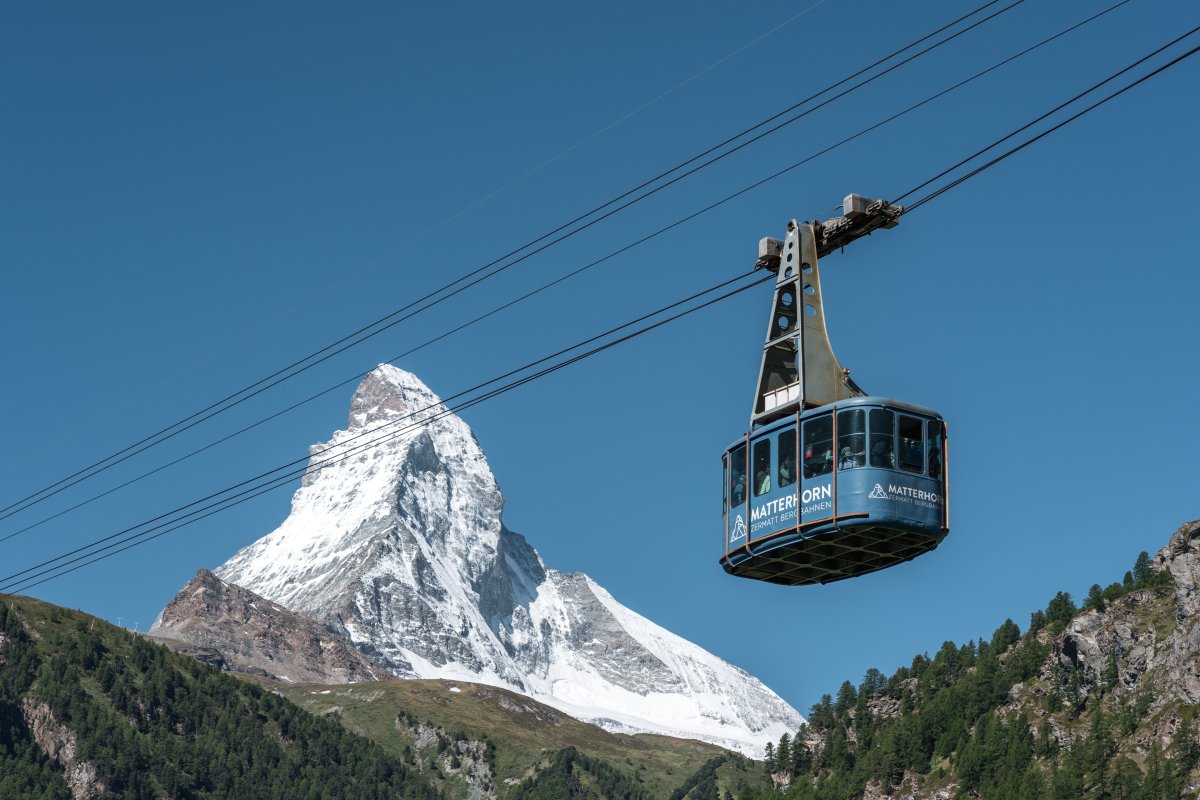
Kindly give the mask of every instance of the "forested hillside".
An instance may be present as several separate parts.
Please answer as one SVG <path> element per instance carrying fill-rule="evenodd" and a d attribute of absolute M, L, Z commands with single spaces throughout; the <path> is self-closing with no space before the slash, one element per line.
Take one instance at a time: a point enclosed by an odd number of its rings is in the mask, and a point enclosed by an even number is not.
<path fill-rule="evenodd" d="M 6 598 L 0 606 L 0 800 L 73 798 L 272 798 L 287 799 L 435 798 L 441 795 L 415 769 L 368 740 L 349 733 L 334 721 L 312 716 L 281 697 L 169 651 L 93 618 L 24 598 Z"/>
<path fill-rule="evenodd" d="M 1200 523 L 1182 527 L 1154 560 L 1144 551 L 1120 582 L 1092 586 L 1081 608 L 1066 591 L 1055 594 L 1044 609 L 1033 613 L 1026 632 L 1008 619 L 988 638 L 959 644 L 947 641 L 932 658 L 923 653 L 888 677 L 871 668 L 857 684 L 847 681 L 812 708 L 806 727 L 768 747 L 760 779 L 731 790 L 736 799 L 846 800 L 861 797 L 946 798 L 975 797 L 999 800 L 1074 800 L 1078 798 L 1149 800 L 1198 796 L 1200 748 L 1198 649 L 1200 645 L 1200 559 L 1196 547 Z"/>

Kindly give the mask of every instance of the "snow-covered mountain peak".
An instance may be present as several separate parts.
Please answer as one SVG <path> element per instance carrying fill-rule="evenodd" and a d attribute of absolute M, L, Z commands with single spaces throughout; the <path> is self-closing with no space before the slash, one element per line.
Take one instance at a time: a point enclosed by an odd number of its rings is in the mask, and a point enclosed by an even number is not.
<path fill-rule="evenodd" d="M 757 679 L 629 610 L 583 573 L 568 574 L 547 568 L 533 546 L 502 523 L 503 499 L 480 446 L 466 423 L 446 410 L 435 394 L 411 373 L 383 364 L 363 381 L 353 396 L 349 428 L 312 447 L 309 468 L 293 499 L 291 513 L 277 530 L 241 550 L 215 572 L 219 578 L 325 625 L 398 676 L 466 680 L 512 688 L 580 718 L 625 731 L 646 731 L 709 740 L 757 755 L 765 743 L 799 727 L 801 716 Z"/>
<path fill-rule="evenodd" d="M 446 409 L 438 396 L 415 375 L 392 365 L 383 363 L 367 375 L 357 388 L 352 398 L 349 419 L 349 429 L 356 430 L 372 426 L 378 423 L 402 419 L 412 422 L 445 413 Z"/>

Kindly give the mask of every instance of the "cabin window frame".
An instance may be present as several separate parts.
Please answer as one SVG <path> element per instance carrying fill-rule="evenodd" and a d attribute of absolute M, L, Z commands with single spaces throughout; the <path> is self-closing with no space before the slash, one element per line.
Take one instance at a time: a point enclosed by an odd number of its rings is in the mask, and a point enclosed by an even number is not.
<path fill-rule="evenodd" d="M 828 411 L 803 420 L 801 436 L 802 446 L 802 473 L 805 480 L 810 480 L 823 477 L 832 473 L 834 465 L 833 446 L 834 442 L 833 433 L 833 424 L 834 418 L 833 411 Z M 815 441 L 809 441 L 808 434 L 810 426 L 814 426 L 822 422 L 828 426 L 828 438 Z M 824 441 L 828 446 L 826 459 L 820 459 L 811 446 Z M 810 464 L 816 465 L 810 470 Z"/>
<path fill-rule="evenodd" d="M 777 449 L 775 464 L 775 470 L 776 488 L 781 489 L 794 486 L 799 478 L 799 471 L 796 457 L 798 449 L 797 444 L 799 436 L 797 426 L 793 425 L 780 431 L 776 437 Z M 785 461 L 790 459 L 792 463 L 789 480 L 785 483 L 783 476 L 783 468 Z"/>
<path fill-rule="evenodd" d="M 774 488 L 774 477 L 771 457 L 773 436 L 766 436 L 752 443 L 750 466 L 750 474 L 754 478 L 751 487 L 751 496 L 757 498 L 769 495 Z M 765 465 L 766 475 L 760 478 L 760 469 L 761 465 Z M 763 482 L 765 478 L 765 487 Z"/>
<path fill-rule="evenodd" d="M 896 465 L 899 470 L 909 474 L 924 475 L 926 470 L 925 424 L 927 420 L 909 413 L 899 413 L 896 419 Z M 902 433 L 902 427 L 907 422 L 914 423 L 920 438 L 915 440 L 917 444 L 917 457 L 915 461 L 905 458 L 913 453 L 904 443 L 914 441 L 911 437 L 905 437 Z"/>
<path fill-rule="evenodd" d="M 868 463 L 871 468 L 896 470 L 896 412 L 890 409 L 877 407 L 870 409 L 868 416 Z M 888 422 L 886 430 L 880 430 L 882 415 L 886 415 Z M 886 448 L 880 450 L 877 445 L 886 442 Z M 889 463 L 876 463 L 886 458 Z"/>
<path fill-rule="evenodd" d="M 746 454 L 748 450 L 746 443 L 741 443 L 729 453 L 729 478 L 726 485 L 728 508 L 733 509 L 745 506 L 749 496 L 749 486 L 745 479 L 747 470 L 747 459 Z M 742 478 L 744 494 L 741 502 L 735 502 L 736 491 L 736 483 L 739 472 Z M 741 462 L 739 466 L 737 461 Z"/>

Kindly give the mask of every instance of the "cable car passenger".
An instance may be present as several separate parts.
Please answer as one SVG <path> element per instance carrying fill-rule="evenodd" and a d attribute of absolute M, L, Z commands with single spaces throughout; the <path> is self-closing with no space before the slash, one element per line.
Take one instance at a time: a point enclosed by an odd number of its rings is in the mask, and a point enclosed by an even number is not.
<path fill-rule="evenodd" d="M 736 449 L 729 458 L 730 468 L 730 506 L 739 507 L 744 505 L 746 501 L 745 448 L 743 446 Z"/>
<path fill-rule="evenodd" d="M 755 443 L 753 450 L 754 470 L 754 496 L 758 497 L 767 494 L 771 491 L 770 446 L 770 440 Z"/>
<path fill-rule="evenodd" d="M 787 453 L 783 458 L 778 468 L 778 480 L 780 487 L 791 485 L 795 480 L 795 471 L 794 458 L 791 453 Z"/>

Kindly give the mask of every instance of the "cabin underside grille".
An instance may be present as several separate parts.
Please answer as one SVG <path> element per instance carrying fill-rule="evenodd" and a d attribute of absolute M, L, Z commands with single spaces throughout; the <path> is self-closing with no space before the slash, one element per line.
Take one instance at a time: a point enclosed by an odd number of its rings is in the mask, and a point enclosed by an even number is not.
<path fill-rule="evenodd" d="M 722 558 L 722 567 L 732 575 L 784 585 L 822 584 L 862 575 L 910 560 L 937 547 L 940 538 L 879 526 L 872 526 L 819 534 L 754 555 L 735 565 Z"/>

